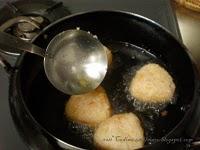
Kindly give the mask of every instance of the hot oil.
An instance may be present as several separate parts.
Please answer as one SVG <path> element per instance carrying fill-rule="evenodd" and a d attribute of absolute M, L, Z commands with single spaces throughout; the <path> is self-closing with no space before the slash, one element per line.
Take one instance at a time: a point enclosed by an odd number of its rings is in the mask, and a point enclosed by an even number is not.
<path fill-rule="evenodd" d="M 75 136 L 75 139 L 79 139 L 80 140 L 76 142 L 80 144 L 81 141 L 81 145 L 84 145 L 86 148 L 92 148 L 93 146 L 93 138 L 94 128 L 84 124 L 78 123 L 77 123 L 73 121 L 68 120 L 66 123 L 68 130 L 69 131 L 72 133 L 70 134 Z M 80 146 L 82 147 L 84 146 L 82 146 Z"/>
<path fill-rule="evenodd" d="M 146 144 L 153 144 L 148 139 L 159 138 L 167 133 L 167 130 L 160 128 L 163 131 L 155 131 L 159 129 L 155 125 L 161 116 L 161 113 L 167 115 L 168 109 L 167 111 L 167 106 L 172 105 L 176 103 L 176 93 L 170 102 L 168 103 L 153 104 L 145 103 L 141 102 L 133 97 L 129 92 L 129 87 L 132 80 L 137 70 L 141 68 L 144 65 L 150 63 L 154 63 L 158 64 L 168 70 L 165 64 L 157 57 L 150 52 L 142 48 L 139 48 L 134 45 L 127 43 L 120 42 L 116 43 L 112 43 L 108 46 L 113 52 L 114 57 L 113 62 L 107 77 L 104 82 L 106 90 L 108 94 L 113 107 L 113 114 L 121 113 L 132 112 L 136 114 L 140 119 L 145 132 Z M 157 132 L 161 132 L 158 135 Z"/>
<path fill-rule="evenodd" d="M 168 105 L 173 105 L 176 101 L 176 96 L 171 100 L 170 104 L 166 103 L 162 104 L 153 104 L 143 103 L 139 101 L 130 95 L 129 91 L 129 87 L 130 83 L 136 72 L 136 71 L 144 65 L 150 63 L 156 63 L 166 68 L 165 64 L 162 63 L 157 57 L 146 50 L 135 46 L 131 44 L 123 42 L 110 42 L 105 44 L 112 52 L 112 63 L 108 70 L 107 74 L 102 84 L 106 91 L 110 101 L 112 108 L 113 114 L 132 112 L 136 114 L 140 118 L 142 127 L 143 127 L 145 132 L 146 144 L 152 144 L 152 141 L 147 139 L 159 138 L 165 135 L 168 131 L 161 127 L 159 128 L 155 125 L 161 116 L 161 112 L 166 112 L 167 116 L 167 109 L 166 109 Z M 93 142 L 93 135 L 94 129 L 87 126 L 71 122 L 69 122 L 68 125 L 69 130 L 73 131 L 73 133 L 79 137 L 89 145 Z"/>

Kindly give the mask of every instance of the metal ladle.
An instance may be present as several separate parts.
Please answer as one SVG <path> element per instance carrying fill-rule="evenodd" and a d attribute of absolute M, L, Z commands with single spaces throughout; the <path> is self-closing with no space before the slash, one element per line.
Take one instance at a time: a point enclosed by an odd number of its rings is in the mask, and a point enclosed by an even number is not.
<path fill-rule="evenodd" d="M 85 31 L 81 30 L 67 30 L 61 33 L 60 33 L 53 38 L 48 45 L 46 51 L 43 49 L 31 43 L 26 42 L 4 32 L 0 32 L 0 48 L 4 50 L 10 50 L 14 49 L 21 50 L 36 54 L 40 56 L 44 57 L 44 67 L 47 77 L 52 84 L 59 90 L 67 94 L 73 95 L 85 93 L 94 89 L 99 86 L 99 85 L 103 80 L 107 71 L 107 66 L 108 62 L 104 45 L 97 39 L 93 37 L 93 35 Z"/>

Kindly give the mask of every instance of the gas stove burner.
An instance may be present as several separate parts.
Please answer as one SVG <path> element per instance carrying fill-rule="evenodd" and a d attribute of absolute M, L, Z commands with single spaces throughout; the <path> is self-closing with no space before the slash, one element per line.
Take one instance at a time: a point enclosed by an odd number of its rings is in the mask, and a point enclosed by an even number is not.
<path fill-rule="evenodd" d="M 32 16 L 27 17 L 29 18 L 30 22 L 20 22 L 20 21 L 14 25 L 13 29 L 12 30 L 12 34 L 21 39 L 26 41 L 30 41 L 40 32 L 42 28 L 49 24 L 49 21 L 41 16 L 36 16 L 38 17 Z"/>
<path fill-rule="evenodd" d="M 60 18 L 70 14 L 66 7 L 63 6 L 62 2 L 57 2 L 49 0 L 42 0 L 44 1 L 34 0 L 30 1 L 24 0 L 19 0 L 21 1 L 16 1 L 11 3 L 7 3 L 4 7 L 0 9 L 0 31 L 2 32 L 6 32 L 28 42 L 30 42 L 35 36 L 39 34 L 42 29 L 49 24 Z M 1 52 L 12 55 L 20 55 L 21 51 L 16 50 L 10 51 L 2 50 L 0 49 Z M 3 14 L 8 14 L 6 15 L 1 15 Z"/>
<path fill-rule="evenodd" d="M 41 30 L 43 28 L 49 24 L 49 20 L 48 20 L 41 16 L 20 16 L 10 19 L 0 26 L 0 31 L 2 32 L 6 32 L 16 36 L 23 40 L 27 41 L 31 41 Z"/>

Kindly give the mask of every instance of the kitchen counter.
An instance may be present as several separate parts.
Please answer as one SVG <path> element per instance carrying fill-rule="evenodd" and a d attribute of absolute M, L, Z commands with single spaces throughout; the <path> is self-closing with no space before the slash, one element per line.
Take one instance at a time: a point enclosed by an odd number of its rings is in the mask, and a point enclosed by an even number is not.
<path fill-rule="evenodd" d="M 196 12 L 186 8 L 185 7 L 178 4 L 172 0 L 171 3 L 177 17 L 178 24 L 180 29 L 180 31 L 182 38 L 183 42 L 190 51 L 197 65 L 198 70 L 200 71 L 200 13 L 198 12 Z"/>

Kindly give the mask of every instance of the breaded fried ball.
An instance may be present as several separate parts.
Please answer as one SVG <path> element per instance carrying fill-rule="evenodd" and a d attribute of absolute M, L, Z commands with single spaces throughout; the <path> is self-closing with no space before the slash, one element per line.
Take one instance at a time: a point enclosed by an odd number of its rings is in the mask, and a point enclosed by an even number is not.
<path fill-rule="evenodd" d="M 105 150 L 132 150 L 137 149 L 143 147 L 144 143 L 144 132 L 142 127 L 141 126 L 140 121 L 137 116 L 132 113 L 125 113 L 123 114 L 119 114 L 115 115 L 108 119 L 100 123 L 96 129 L 94 135 L 94 143 L 98 149 Z"/>
<path fill-rule="evenodd" d="M 94 126 L 104 120 L 110 117 L 111 115 L 111 107 L 106 93 L 103 87 L 98 87 L 98 88 L 88 93 L 80 95 L 75 95 L 71 96 L 69 100 L 67 102 L 65 108 L 65 113 L 66 117 L 75 122 L 84 124 L 92 126 Z"/>
<path fill-rule="evenodd" d="M 139 69 L 134 77 L 131 82 L 129 89 L 130 94 L 138 100 L 147 103 L 165 103 L 171 101 L 175 91 L 175 85 L 172 78 L 168 72 L 162 67 L 159 65 L 154 63 L 150 63 L 145 65 Z"/>

